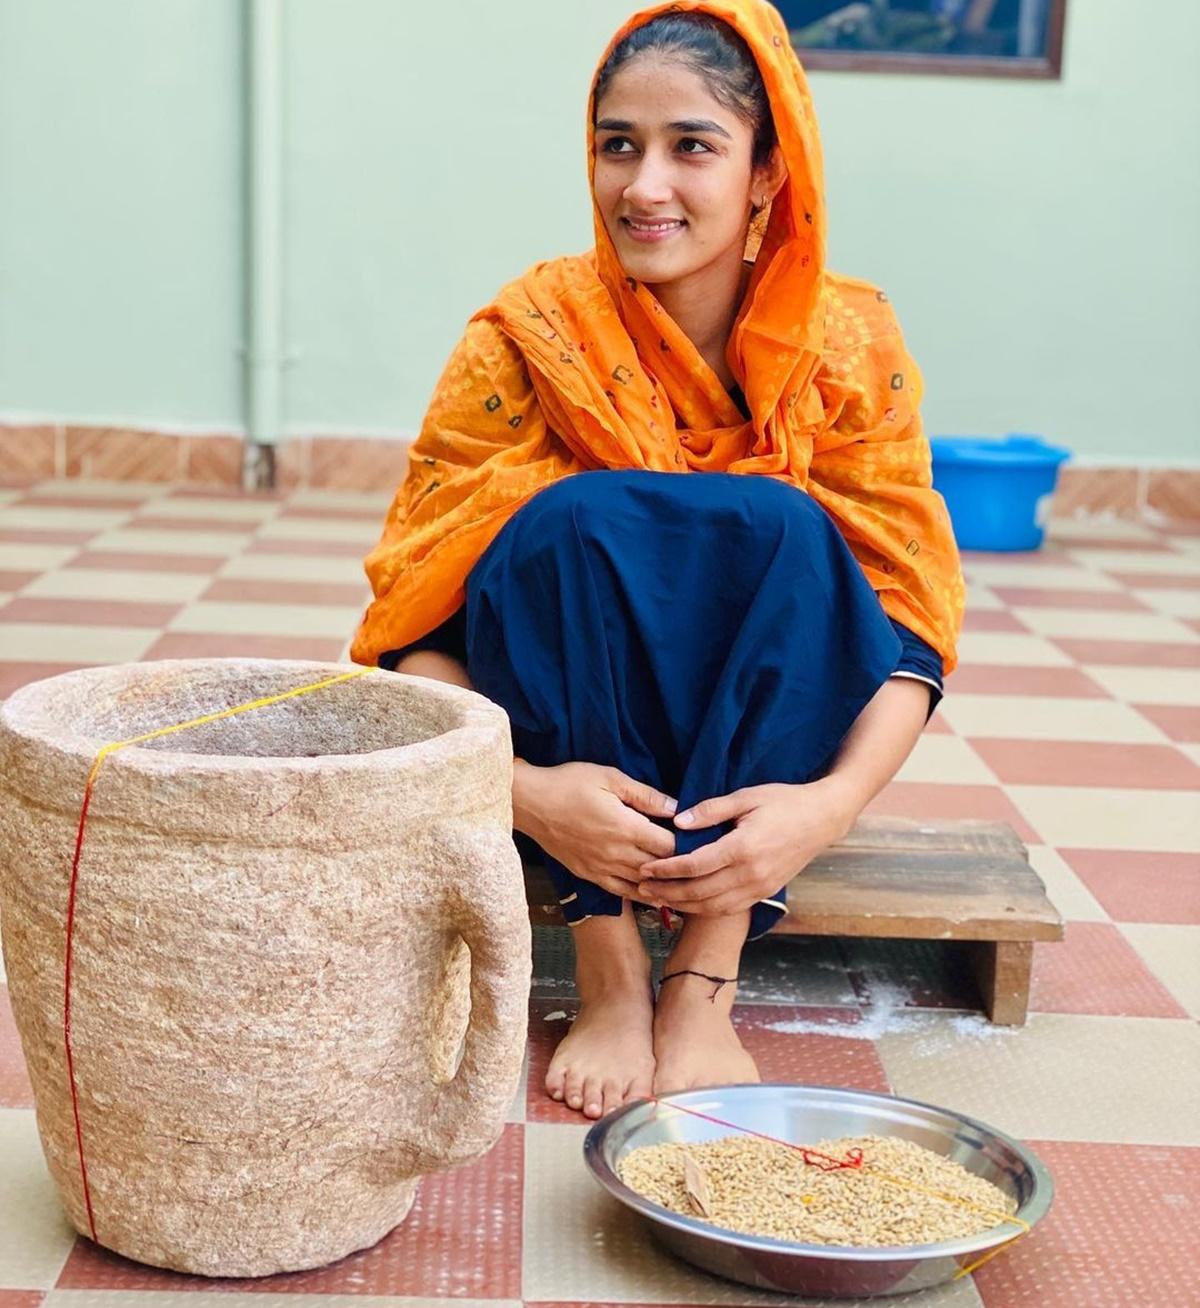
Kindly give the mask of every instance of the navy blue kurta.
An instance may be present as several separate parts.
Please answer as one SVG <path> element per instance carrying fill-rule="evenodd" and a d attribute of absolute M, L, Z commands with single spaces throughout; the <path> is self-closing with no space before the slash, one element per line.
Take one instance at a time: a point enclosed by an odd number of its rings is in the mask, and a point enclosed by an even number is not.
<path fill-rule="evenodd" d="M 888 618 L 833 521 L 805 492 L 775 479 L 722 473 L 685 474 L 602 470 L 567 476 L 537 493 L 502 529 L 468 576 L 466 607 L 434 634 L 379 659 L 388 668 L 417 648 L 439 648 L 463 656 L 473 686 L 509 713 L 515 754 L 540 767 L 581 760 L 614 767 L 679 799 L 680 811 L 706 798 L 765 782 L 802 783 L 822 776 L 859 713 L 891 674 L 919 676 L 940 697 L 941 659 L 922 641 Z M 568 923 L 621 911 L 621 899 L 545 857 Z M 750 938 L 764 934 L 785 910 L 783 889 L 753 907 Z M 678 854 L 720 838 L 733 824 L 692 832 L 674 831 Z"/>

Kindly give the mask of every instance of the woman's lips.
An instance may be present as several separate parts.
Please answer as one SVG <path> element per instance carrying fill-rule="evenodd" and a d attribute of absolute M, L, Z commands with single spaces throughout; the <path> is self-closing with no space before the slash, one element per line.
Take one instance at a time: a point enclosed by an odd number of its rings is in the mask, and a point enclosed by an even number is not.
<path fill-rule="evenodd" d="M 681 220 L 674 220 L 668 223 L 657 223 L 642 225 L 629 218 L 622 218 L 621 221 L 631 239 L 645 243 L 659 243 L 668 239 L 684 229 L 687 224 Z"/>

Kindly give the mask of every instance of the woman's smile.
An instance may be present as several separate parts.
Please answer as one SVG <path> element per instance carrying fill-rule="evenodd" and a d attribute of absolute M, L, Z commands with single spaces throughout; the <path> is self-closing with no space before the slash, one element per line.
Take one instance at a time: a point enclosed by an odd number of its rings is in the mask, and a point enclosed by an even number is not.
<path fill-rule="evenodd" d="M 643 243 L 662 243 L 683 230 L 687 225 L 684 220 L 672 219 L 642 219 L 627 217 L 620 220 L 624 230 L 631 239 Z"/>

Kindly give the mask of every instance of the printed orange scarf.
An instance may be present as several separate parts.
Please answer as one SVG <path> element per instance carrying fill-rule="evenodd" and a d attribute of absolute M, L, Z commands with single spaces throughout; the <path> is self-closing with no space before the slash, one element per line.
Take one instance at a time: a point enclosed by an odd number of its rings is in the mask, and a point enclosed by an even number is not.
<path fill-rule="evenodd" d="M 630 30 L 667 11 L 694 10 L 723 19 L 745 39 L 762 72 L 788 174 L 782 189 L 752 225 L 746 249 L 755 266 L 725 354 L 752 416 L 746 421 L 711 368 L 646 287 L 625 276 L 599 210 L 594 207 L 595 250 L 535 265 L 472 317 L 439 382 L 378 544 L 364 562 L 375 595 L 356 634 L 350 656 L 364 664 L 427 633 L 463 604 L 465 577 L 507 520 L 536 493 L 561 476 L 598 468 L 772 475 L 808 492 L 832 516 L 887 612 L 935 648 L 952 671 L 965 596 L 959 561 L 945 505 L 931 486 L 930 453 L 917 413 L 923 384 L 885 294 L 871 285 L 827 271 L 821 150 L 807 82 L 777 9 L 761 0 L 681 0 L 644 9 L 619 29 L 598 65 Z M 591 95 L 586 122 L 589 183 L 594 169 Z"/>

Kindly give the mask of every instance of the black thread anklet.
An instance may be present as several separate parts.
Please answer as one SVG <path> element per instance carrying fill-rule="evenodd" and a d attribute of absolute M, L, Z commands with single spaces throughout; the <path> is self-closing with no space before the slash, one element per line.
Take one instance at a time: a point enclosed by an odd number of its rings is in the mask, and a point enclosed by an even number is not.
<path fill-rule="evenodd" d="M 737 983 L 740 978 L 736 976 L 732 978 L 719 977 L 688 969 L 683 969 L 678 971 L 664 975 L 659 982 L 659 989 L 667 981 L 677 977 L 689 975 L 699 977 L 715 984 L 715 989 L 708 999 L 714 1003 L 717 996 L 725 985 Z"/>

